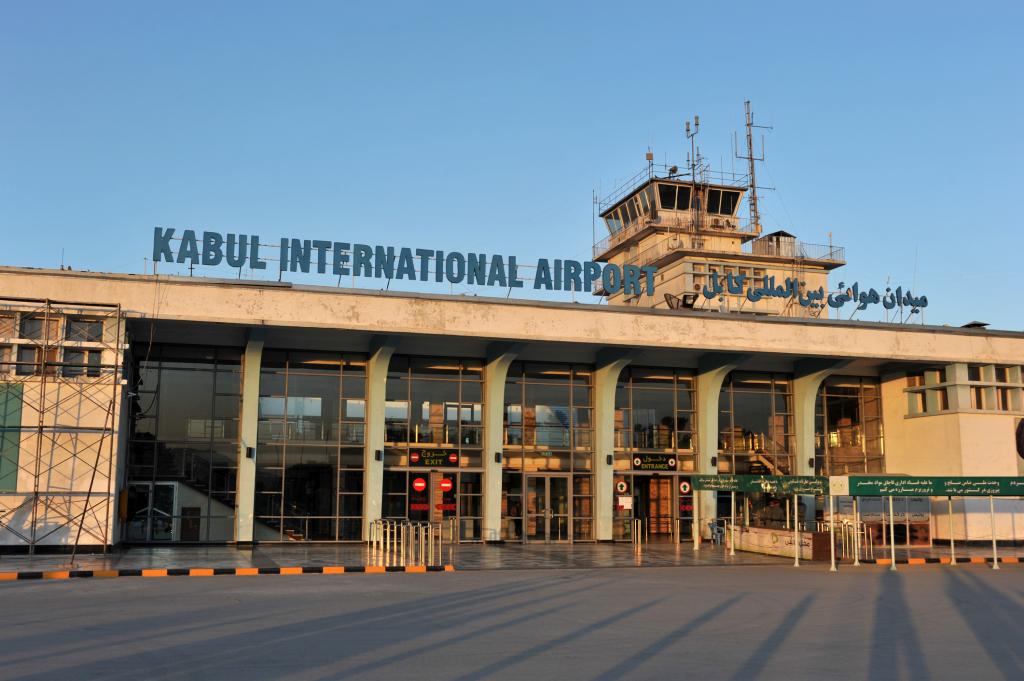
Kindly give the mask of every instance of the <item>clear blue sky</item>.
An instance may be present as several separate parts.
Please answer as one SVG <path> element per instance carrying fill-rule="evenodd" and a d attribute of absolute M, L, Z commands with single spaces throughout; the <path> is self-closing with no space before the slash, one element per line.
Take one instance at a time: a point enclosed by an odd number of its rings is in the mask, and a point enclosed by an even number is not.
<path fill-rule="evenodd" d="M 141 272 L 155 225 L 399 245 L 519 255 L 520 259 L 585 257 L 591 242 L 591 195 L 642 169 L 648 145 L 660 160 L 685 161 L 682 121 L 699 113 L 703 152 L 731 168 L 731 134 L 743 124 L 743 100 L 750 98 L 761 121 L 771 124 L 763 180 L 778 189 L 764 197 L 765 226 L 790 230 L 806 242 L 845 245 L 849 263 L 832 278 L 882 288 L 890 278 L 929 296 L 926 322 L 957 324 L 979 318 L 999 328 L 1024 329 L 1020 301 L 1024 224 L 1021 193 L 1024 15 L 1021 3 L 807 3 L 780 8 L 773 3 L 504 3 L 138 3 L 5 3 L 0 6 L 0 223 L 3 264 L 54 267 L 63 259 L 77 269 Z"/>

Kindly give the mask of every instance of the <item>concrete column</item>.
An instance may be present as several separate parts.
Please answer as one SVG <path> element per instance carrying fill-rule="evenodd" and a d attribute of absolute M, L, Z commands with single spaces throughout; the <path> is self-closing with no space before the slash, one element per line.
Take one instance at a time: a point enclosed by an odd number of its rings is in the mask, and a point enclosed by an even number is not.
<path fill-rule="evenodd" d="M 712 457 L 718 456 L 719 430 L 719 400 L 721 388 L 725 379 L 731 371 L 735 370 L 749 355 L 726 353 L 708 353 L 699 358 L 696 379 L 697 404 L 696 409 L 697 431 L 696 469 L 698 474 L 717 474 L 717 467 L 711 464 Z M 710 533 L 707 523 L 717 516 L 716 492 L 708 491 L 694 492 L 701 537 L 710 538 Z"/>
<path fill-rule="evenodd" d="M 811 358 L 797 361 L 794 368 L 793 391 L 793 406 L 795 438 L 793 456 L 795 464 L 793 474 L 811 476 L 815 474 L 814 462 L 815 456 L 815 406 L 818 393 L 822 383 L 826 378 L 837 370 L 849 364 L 850 360 L 838 360 L 827 358 Z M 800 499 L 804 505 L 804 520 L 810 524 L 815 520 L 815 507 L 814 496 L 802 495 Z"/>
<path fill-rule="evenodd" d="M 593 378 L 594 422 L 594 490 L 593 499 L 595 540 L 600 541 L 611 541 L 613 537 L 614 460 L 615 395 L 617 383 L 622 369 L 630 363 L 637 351 L 625 349 L 608 349 L 599 351 Z"/>
<path fill-rule="evenodd" d="M 966 363 L 954 363 L 945 366 L 946 382 L 954 384 L 947 388 L 947 395 L 950 411 L 966 411 L 971 409 L 971 395 L 968 383 L 968 367 Z"/>
<path fill-rule="evenodd" d="M 850 360 L 840 360 L 825 358 L 814 358 L 797 361 L 794 368 L 793 391 L 793 406 L 795 439 L 793 455 L 795 462 L 793 475 L 814 475 L 815 439 L 815 405 L 817 396 L 822 383 L 829 375 L 849 364 Z"/>
<path fill-rule="evenodd" d="M 487 542 L 501 542 L 502 461 L 495 455 L 503 451 L 504 437 L 503 433 L 505 386 L 509 367 L 525 345 L 521 343 L 495 343 L 488 347 L 483 372 L 483 468 L 483 539 Z"/>
<path fill-rule="evenodd" d="M 239 447 L 237 457 L 237 486 L 235 516 L 235 544 L 252 543 L 254 531 L 254 509 L 257 437 L 261 363 L 264 344 L 262 329 L 254 329 L 249 333 L 243 357 L 241 407 L 239 430 Z M 248 456 L 250 452 L 255 456 Z"/>
<path fill-rule="evenodd" d="M 376 336 L 371 339 L 369 356 L 366 369 L 366 398 L 365 415 L 366 419 L 364 459 L 363 512 L 363 541 L 367 540 L 370 523 L 375 520 L 381 518 L 383 489 L 383 452 L 386 432 L 385 423 L 386 386 L 389 363 L 398 343 L 396 337 Z M 376 452 L 381 452 L 380 460 Z"/>

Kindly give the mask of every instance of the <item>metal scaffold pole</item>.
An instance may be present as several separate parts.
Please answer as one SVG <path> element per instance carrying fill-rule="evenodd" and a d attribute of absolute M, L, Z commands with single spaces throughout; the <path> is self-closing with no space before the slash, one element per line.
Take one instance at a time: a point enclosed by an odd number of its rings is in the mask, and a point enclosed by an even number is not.
<path fill-rule="evenodd" d="M 123 318 L 121 306 L 42 299 L 0 297 L 0 342 L 18 347 L 18 354 L 0 368 L 5 401 L 16 406 L 20 417 L 4 426 L 9 433 L 17 433 L 16 446 L 6 447 L 2 455 L 21 472 L 24 485 L 4 494 L 22 499 L 16 506 L 0 512 L 0 532 L 15 536 L 31 556 L 43 544 L 69 547 L 72 562 L 84 542 L 107 549 L 112 533 L 117 423 L 122 395 Z M 107 475 L 105 492 L 102 486 L 102 476 Z"/>

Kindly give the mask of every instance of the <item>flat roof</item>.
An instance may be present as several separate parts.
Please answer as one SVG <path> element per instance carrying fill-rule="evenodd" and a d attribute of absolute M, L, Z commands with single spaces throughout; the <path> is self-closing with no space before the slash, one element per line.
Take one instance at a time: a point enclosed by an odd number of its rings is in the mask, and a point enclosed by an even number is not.
<path fill-rule="evenodd" d="M 325 286 L 284 282 L 170 275 L 150 275 L 7 266 L 0 266 L 0 273 L 65 277 L 121 280 L 134 283 L 147 282 L 220 288 L 265 289 L 279 291 L 307 292 L 379 298 L 454 302 L 472 305 L 479 304 L 585 311 L 590 308 L 599 312 L 636 316 L 714 319 L 770 325 L 786 325 L 884 330 L 905 333 L 937 333 L 978 337 L 1000 337 L 1024 339 L 1024 331 L 1019 331 L 939 325 L 914 324 L 758 315 L 684 309 L 675 310 L 613 305 L 598 303 L 579 303 L 458 294 L 428 293 Z M 66 299 L 58 302 L 70 304 L 80 302 L 84 305 L 95 305 L 98 301 L 76 301 L 71 291 Z"/>

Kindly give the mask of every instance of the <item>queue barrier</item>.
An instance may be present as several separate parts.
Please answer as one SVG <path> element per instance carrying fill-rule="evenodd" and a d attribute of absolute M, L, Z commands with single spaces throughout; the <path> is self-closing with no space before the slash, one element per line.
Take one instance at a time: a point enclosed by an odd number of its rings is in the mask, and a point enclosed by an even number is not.
<path fill-rule="evenodd" d="M 445 544 L 452 544 L 458 541 L 456 524 L 453 517 L 440 522 L 429 522 L 388 519 L 376 519 L 370 523 L 367 542 L 368 554 L 368 562 L 378 563 L 386 565 L 438 565 L 442 560 Z"/>

